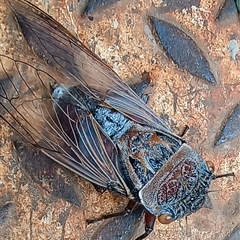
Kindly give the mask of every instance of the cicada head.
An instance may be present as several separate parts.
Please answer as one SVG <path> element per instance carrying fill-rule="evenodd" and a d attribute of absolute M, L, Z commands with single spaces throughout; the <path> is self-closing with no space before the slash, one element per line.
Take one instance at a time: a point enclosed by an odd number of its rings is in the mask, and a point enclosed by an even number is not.
<path fill-rule="evenodd" d="M 154 176 L 139 192 L 139 197 L 144 207 L 151 213 L 157 216 L 160 222 L 166 224 L 197 211 L 202 207 L 206 199 L 210 183 L 213 178 L 213 164 L 209 162 L 205 162 L 191 147 L 184 143 L 179 149 L 158 171 Z"/>

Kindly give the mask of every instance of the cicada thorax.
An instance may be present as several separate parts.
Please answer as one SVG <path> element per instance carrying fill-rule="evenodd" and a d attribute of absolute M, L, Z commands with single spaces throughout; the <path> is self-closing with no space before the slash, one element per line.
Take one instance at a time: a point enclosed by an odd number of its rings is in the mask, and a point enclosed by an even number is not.
<path fill-rule="evenodd" d="M 160 215 L 167 214 L 171 215 L 173 220 L 175 220 L 196 211 L 202 207 L 206 199 L 210 183 L 213 177 L 213 173 L 209 168 L 207 164 L 191 147 L 184 143 L 179 149 L 168 161 L 162 168 L 160 168 L 153 178 L 140 190 L 139 195 L 141 202 L 153 215 Z"/>
<path fill-rule="evenodd" d="M 192 148 L 182 141 L 181 143 L 178 139 L 171 138 L 165 135 L 154 131 L 143 126 L 134 125 L 120 140 L 122 148 L 122 155 L 121 162 L 125 180 L 135 198 L 152 214 L 157 216 L 165 214 L 172 216 L 172 221 L 185 215 L 196 211 L 201 208 L 205 201 L 210 183 L 212 179 L 213 175 L 212 171 L 208 168 L 207 164 Z"/>
<path fill-rule="evenodd" d="M 123 135 L 121 139 L 119 139 L 119 147 L 121 150 L 121 158 L 120 158 L 122 169 L 124 173 L 125 178 L 135 198 L 138 198 L 138 191 L 144 187 L 154 176 L 156 173 L 170 158 L 180 147 L 182 143 L 179 139 L 175 140 L 175 139 L 168 136 L 166 134 L 158 133 L 152 129 L 146 126 L 141 126 L 135 123 L 129 130 L 126 134 Z"/>

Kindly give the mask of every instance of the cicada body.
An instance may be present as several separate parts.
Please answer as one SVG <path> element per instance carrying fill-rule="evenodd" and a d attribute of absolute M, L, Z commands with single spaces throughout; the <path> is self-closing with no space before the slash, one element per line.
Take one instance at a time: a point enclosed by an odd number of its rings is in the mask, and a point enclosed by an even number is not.
<path fill-rule="evenodd" d="M 196 211 L 203 206 L 213 174 L 212 169 L 182 138 L 172 132 L 168 126 L 152 111 L 130 87 L 121 80 L 119 76 L 58 23 L 49 16 L 28 2 L 21 0 L 8 0 L 10 6 L 26 41 L 38 59 L 37 63 L 26 61 L 18 61 L 5 56 L 1 56 L 2 70 L 5 79 L 0 82 L 0 109 L 1 117 L 6 121 L 28 142 L 52 159 L 85 179 L 98 186 L 123 195 L 142 205 L 146 211 L 146 233 L 137 239 L 142 239 L 150 233 L 157 215 L 161 223 L 168 223 Z M 4 68 L 5 61 L 12 64 L 12 70 Z"/>

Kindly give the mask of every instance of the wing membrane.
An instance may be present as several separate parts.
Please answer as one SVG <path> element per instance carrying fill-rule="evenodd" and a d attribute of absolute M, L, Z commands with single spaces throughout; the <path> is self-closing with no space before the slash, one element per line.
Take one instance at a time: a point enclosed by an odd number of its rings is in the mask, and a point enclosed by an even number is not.
<path fill-rule="evenodd" d="M 110 138 L 106 135 L 98 124 L 82 103 L 76 100 L 78 105 L 78 111 L 74 105 L 67 103 L 63 108 L 52 96 L 50 83 L 60 84 L 68 82 L 65 76 L 47 66 L 38 65 L 34 66 L 26 62 L 14 60 L 6 56 L 0 55 L 0 71 L 2 80 L 0 82 L 0 117 L 9 124 L 29 143 L 36 147 L 54 160 L 80 176 L 99 186 L 106 188 L 111 188 L 115 191 L 125 195 L 129 194 L 128 189 L 125 185 L 120 173 L 117 160 L 118 154 L 117 150 Z M 10 70 L 3 66 L 8 65 Z M 53 75 L 48 75 L 49 71 Z"/>
<path fill-rule="evenodd" d="M 89 94 L 127 116 L 131 119 L 141 124 L 147 125 L 152 127 L 159 131 L 178 139 L 179 137 L 173 133 L 161 119 L 155 115 L 151 109 L 126 85 L 113 70 L 105 64 L 95 55 L 91 52 L 79 41 L 74 37 L 64 28 L 52 18 L 29 3 L 21 0 L 8 0 L 12 8 L 26 40 L 33 50 L 41 59 L 46 60 L 48 64 L 57 68 L 62 72 L 68 73 L 72 76 L 71 80 L 73 85 L 80 84 L 84 87 Z"/>

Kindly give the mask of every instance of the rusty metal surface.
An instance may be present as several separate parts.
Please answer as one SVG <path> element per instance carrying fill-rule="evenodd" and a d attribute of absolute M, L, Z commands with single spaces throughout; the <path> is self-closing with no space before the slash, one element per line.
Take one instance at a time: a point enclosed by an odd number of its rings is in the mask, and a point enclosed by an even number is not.
<path fill-rule="evenodd" d="M 161 7 L 160 1 L 136 0 L 131 1 L 121 0 L 88 16 L 81 16 L 78 1 L 60 0 L 50 1 L 31 1 L 52 16 L 72 33 L 80 38 L 83 42 L 87 46 L 114 69 L 123 79 L 127 81 L 144 72 L 149 72 L 154 85 L 153 92 L 149 104 L 157 114 L 162 116 L 177 134 L 187 124 L 190 128 L 185 137 L 186 141 L 198 150 L 205 160 L 212 160 L 215 164 L 217 174 L 235 172 L 236 178 L 218 179 L 212 183 L 210 196 L 213 209 L 203 209 L 186 218 L 168 225 L 156 224 L 154 232 L 146 239 L 228 239 L 232 232 L 240 226 L 240 173 L 239 136 L 215 147 L 215 143 L 231 113 L 240 101 L 240 56 L 238 52 L 232 57 L 228 46 L 233 39 L 240 46 L 239 21 L 224 24 L 215 20 L 220 6 L 215 0 L 197 2 L 197 6 L 189 6 L 189 0 L 185 8 Z M 87 226 L 86 220 L 98 217 L 102 214 L 116 212 L 122 210 L 126 204 L 126 199 L 107 192 L 100 194 L 96 192 L 93 186 L 80 178 L 70 177 L 70 181 L 74 181 L 74 189 L 78 189 L 78 205 L 71 203 L 51 193 L 46 187 L 36 182 L 22 165 L 15 153 L 10 140 L 8 127 L 1 122 L 0 132 L 0 239 L 89 239 L 101 223 Z M 157 40 L 150 23 L 149 16 L 169 21 L 183 31 L 187 33 L 206 54 L 217 83 L 213 85 L 209 84 L 185 71 L 178 68 L 167 55 Z M 31 52 L 26 45 L 6 5 L 3 0 L 0 6 L 0 18 L 1 44 L 0 53 L 19 58 L 31 57 Z"/>

